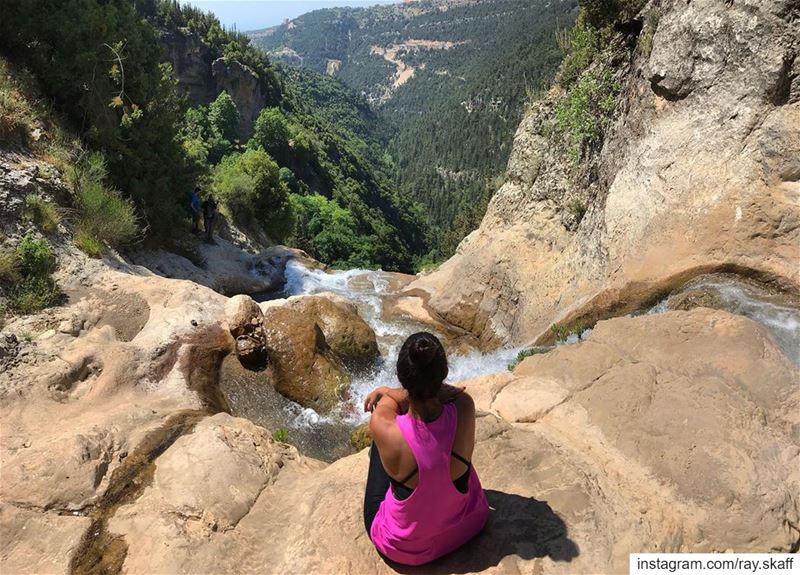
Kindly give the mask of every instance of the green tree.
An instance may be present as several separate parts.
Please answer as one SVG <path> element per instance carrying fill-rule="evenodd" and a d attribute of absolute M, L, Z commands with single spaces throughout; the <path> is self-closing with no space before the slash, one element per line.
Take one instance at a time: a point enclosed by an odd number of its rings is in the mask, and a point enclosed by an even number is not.
<path fill-rule="evenodd" d="M 289 143 L 291 136 L 289 125 L 286 118 L 279 108 L 272 107 L 262 109 L 255 123 L 253 135 L 247 146 L 255 148 L 261 147 L 271 155 L 280 165 L 285 166 L 289 161 Z"/>
<path fill-rule="evenodd" d="M 292 232 L 294 225 L 294 216 L 289 197 L 287 185 L 281 181 L 279 167 L 266 151 L 259 149 L 251 149 L 241 154 L 233 154 L 225 157 L 215 170 L 213 177 L 213 188 L 220 201 L 237 220 L 245 224 L 259 223 L 275 241 L 283 241 Z"/>
<path fill-rule="evenodd" d="M 208 120 L 212 131 L 229 142 L 234 142 L 237 138 L 240 116 L 232 97 L 226 91 L 222 91 L 213 102 L 209 105 Z"/>
<path fill-rule="evenodd" d="M 358 234 L 356 220 L 352 213 L 337 204 L 318 194 L 303 196 L 291 193 L 290 197 L 296 216 L 296 223 L 293 240 L 296 245 L 321 261 L 325 261 L 338 268 L 367 267 L 375 260 L 374 245 L 374 238 Z"/>
<path fill-rule="evenodd" d="M 176 135 L 176 124 L 183 115 L 183 103 L 172 79 L 170 65 L 162 64 L 163 54 L 155 29 L 137 13 L 135 3 L 125 0 L 5 0 L 0 19 L 0 47 L 10 56 L 25 63 L 36 75 L 46 97 L 77 126 L 82 128 L 82 135 L 89 146 L 106 152 L 113 184 L 135 200 L 138 208 L 147 214 L 150 229 L 158 233 L 171 230 L 180 208 L 174 192 L 190 185 L 184 166 L 184 154 Z"/>

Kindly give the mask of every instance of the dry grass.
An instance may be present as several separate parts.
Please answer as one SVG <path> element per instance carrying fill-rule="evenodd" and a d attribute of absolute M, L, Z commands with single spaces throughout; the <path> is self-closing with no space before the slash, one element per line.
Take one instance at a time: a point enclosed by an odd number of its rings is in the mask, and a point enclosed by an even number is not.
<path fill-rule="evenodd" d="M 5 285 L 10 285 L 18 281 L 20 276 L 19 271 L 19 263 L 17 255 L 15 251 L 7 248 L 2 248 L 0 251 L 0 284 Z"/>
<path fill-rule="evenodd" d="M 0 139 L 14 141 L 25 144 L 34 128 L 35 115 L 28 101 L 24 98 L 17 85 L 5 60 L 0 59 Z"/>
<path fill-rule="evenodd" d="M 61 220 L 61 213 L 58 207 L 52 202 L 46 200 L 40 196 L 35 194 L 29 194 L 25 199 L 24 216 L 42 231 L 47 234 L 55 233 Z"/>

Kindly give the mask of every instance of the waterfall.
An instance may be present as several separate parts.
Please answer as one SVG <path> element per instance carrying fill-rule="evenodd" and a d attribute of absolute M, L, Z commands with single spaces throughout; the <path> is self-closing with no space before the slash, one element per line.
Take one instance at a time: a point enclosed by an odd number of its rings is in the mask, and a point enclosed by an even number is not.
<path fill-rule="evenodd" d="M 763 326 L 778 346 L 795 365 L 800 365 L 800 310 L 790 307 L 783 302 L 781 296 L 770 292 L 764 287 L 736 276 L 724 274 L 710 274 L 697 277 L 671 294 L 648 311 L 649 314 L 662 313 L 670 310 L 677 299 L 688 292 L 703 292 L 715 300 L 714 306 L 736 314 L 750 318 Z"/>
<path fill-rule="evenodd" d="M 436 332 L 430 327 L 407 321 L 386 322 L 382 318 L 383 299 L 390 294 L 391 274 L 380 271 L 354 269 L 329 273 L 318 269 L 310 269 L 291 259 L 287 264 L 284 297 L 295 295 L 308 295 L 324 292 L 331 292 L 349 299 L 357 306 L 360 315 L 372 328 L 377 337 L 381 356 L 380 362 L 371 370 L 353 378 L 348 396 L 341 408 L 330 417 L 336 417 L 355 425 L 366 420 L 368 415 L 363 413 L 363 401 L 367 394 L 378 386 L 395 387 L 399 385 L 395 375 L 395 365 L 400 347 L 405 339 L 414 332 L 422 330 Z M 472 352 L 466 355 L 452 355 L 448 357 L 450 371 L 447 382 L 453 384 L 474 377 L 504 371 L 520 350 L 513 348 L 505 348 L 490 353 Z M 313 411 L 297 409 L 298 425 L 313 425 L 321 419 Z"/>
<path fill-rule="evenodd" d="M 350 453 L 349 434 L 354 427 L 368 419 L 363 410 L 363 400 L 370 391 L 379 386 L 399 386 L 395 373 L 395 366 L 400 346 L 409 335 L 417 331 L 434 331 L 431 327 L 401 318 L 386 321 L 382 316 L 384 298 L 398 293 L 396 276 L 387 272 L 357 269 L 330 272 L 308 268 L 293 259 L 286 266 L 286 282 L 282 297 L 330 292 L 346 298 L 355 304 L 361 317 L 370 325 L 376 334 L 381 358 L 370 370 L 353 376 L 350 387 L 340 404 L 330 413 L 322 416 L 283 397 L 270 386 L 265 386 L 259 374 L 248 374 L 245 370 L 227 369 L 222 385 L 235 414 L 247 417 L 269 429 L 287 428 L 291 442 L 308 455 L 329 461 Z M 698 276 L 650 309 L 641 311 L 648 314 L 663 313 L 681 306 L 680 298 L 693 298 L 689 306 L 708 305 L 746 316 L 760 323 L 793 363 L 800 365 L 800 311 L 787 304 L 786 298 L 740 277 L 721 274 Z M 460 355 L 451 352 L 448 357 L 450 370 L 447 382 L 453 384 L 476 377 L 505 371 L 518 353 L 518 348 L 506 348 L 487 353 L 476 351 Z M 571 345 L 584 340 L 592 331 L 588 329 L 580 334 L 570 334 L 566 340 L 556 345 Z"/>

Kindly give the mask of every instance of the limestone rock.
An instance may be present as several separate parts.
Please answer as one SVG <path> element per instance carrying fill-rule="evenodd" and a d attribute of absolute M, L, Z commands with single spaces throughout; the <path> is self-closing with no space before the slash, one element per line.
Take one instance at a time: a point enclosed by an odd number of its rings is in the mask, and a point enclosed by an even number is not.
<path fill-rule="evenodd" d="M 172 65 L 173 77 L 177 80 L 179 85 L 187 94 L 193 103 L 205 105 L 212 101 L 217 95 L 211 71 L 212 58 L 210 49 L 198 35 L 188 30 L 177 29 L 162 34 L 161 41 L 166 46 L 169 59 Z"/>
<path fill-rule="evenodd" d="M 159 458 L 152 488 L 135 504 L 136 509 L 155 507 L 196 523 L 198 529 L 209 531 L 227 531 L 234 528 L 248 512 L 266 485 L 273 482 L 284 466 L 299 459 L 296 449 L 274 441 L 267 431 L 247 421 L 221 413 L 200 422 L 191 433 L 180 438 Z M 123 508 L 115 519 L 121 524 L 141 513 L 129 514 Z"/>
<path fill-rule="evenodd" d="M 0 500 L 55 509 L 78 510 L 94 501 L 99 487 L 107 480 L 106 474 L 116 453 L 120 451 L 121 441 L 111 429 L 94 428 L 85 433 L 76 433 L 74 437 L 62 436 L 52 440 L 37 437 L 31 442 L 29 447 L 18 450 L 14 459 L 14 465 L 4 469 L 2 486 L 0 486 Z M 58 452 L 60 457 L 53 459 L 47 454 Z"/>
<path fill-rule="evenodd" d="M 225 91 L 231 96 L 239 113 L 239 133 L 243 141 L 252 135 L 254 123 L 259 113 L 266 103 L 263 85 L 257 74 L 247 66 L 237 61 L 224 58 L 219 58 L 213 61 L 211 68 L 218 92 Z"/>
<path fill-rule="evenodd" d="M 58 325 L 57 331 L 60 333 L 77 337 L 83 328 L 85 320 L 81 318 L 73 316 L 60 322 Z"/>
<path fill-rule="evenodd" d="M 214 243 L 199 242 L 195 239 L 189 240 L 173 251 L 158 249 L 139 249 L 131 251 L 131 256 L 135 263 L 146 267 L 154 273 L 168 278 L 185 279 L 211 288 L 225 295 L 271 292 L 280 289 L 284 280 L 283 271 L 287 260 L 295 255 L 295 251 L 281 246 L 276 246 L 261 250 L 259 242 L 231 241 L 217 236 Z"/>
<path fill-rule="evenodd" d="M 5 504 L 0 504 L 0 530 L 4 534 L 0 543 L 0 565 L 4 573 L 41 573 L 66 574 L 70 572 L 69 563 L 73 554 L 91 521 L 88 517 L 42 513 Z"/>
<path fill-rule="evenodd" d="M 19 340 L 17 338 L 14 334 L 0 334 L 0 367 L 4 369 L 15 360 L 20 346 Z"/>
<path fill-rule="evenodd" d="M 799 202 L 800 110 L 796 73 L 798 44 L 790 1 L 749 4 L 669 1 L 644 9 L 659 12 L 651 53 L 621 49 L 615 56 L 620 66 L 610 70 L 623 87 L 601 150 L 575 164 L 564 149 L 562 131 L 551 129 L 564 91 L 554 90 L 533 107 L 517 129 L 506 181 L 493 197 L 479 229 L 465 238 L 452 258 L 408 287 L 429 292 L 428 306 L 444 320 L 479 336 L 485 348 L 511 343 L 526 345 L 548 332 L 550 325 L 584 315 L 594 320 L 635 311 L 661 290 L 668 291 L 699 273 L 729 268 L 754 270 L 795 292 L 800 289 L 800 206 Z M 588 208 L 577 225 L 568 216 L 576 199 Z"/>
<path fill-rule="evenodd" d="M 215 99 L 220 92 L 226 91 L 234 101 L 240 116 L 239 135 L 245 141 L 252 133 L 253 125 L 260 111 L 266 104 L 267 91 L 264 83 L 252 69 L 237 61 L 224 58 L 213 59 L 211 48 L 196 34 L 185 28 L 162 33 L 161 40 L 165 46 L 173 69 L 173 76 L 195 105 L 206 105 Z"/>
<path fill-rule="evenodd" d="M 758 323 L 726 312 L 699 308 L 689 311 L 601 321 L 584 342 L 528 357 L 512 372 L 465 382 L 478 408 L 474 461 L 493 509 L 486 530 L 470 544 L 424 569 L 428 572 L 559 573 L 624 571 L 631 551 L 788 551 L 797 541 L 800 441 L 796 371 Z M 3 400 L 2 456 L 0 569 L 4 572 L 65 572 L 90 522 L 83 516 L 58 515 L 97 501 L 110 487 L 124 495 L 126 483 L 114 479 L 121 462 L 156 435 L 160 441 L 144 451 L 153 454 L 152 481 L 142 475 L 141 491 L 109 516 L 107 530 L 126 544 L 123 572 L 202 572 L 211 564 L 218 573 L 309 572 L 332 573 L 392 573 L 370 544 L 362 524 L 362 498 L 368 463 L 366 451 L 325 466 L 272 439 L 269 431 L 224 413 L 204 417 L 196 391 L 206 376 L 220 370 L 205 359 L 218 352 L 199 346 L 213 337 L 196 333 L 224 320 L 225 298 L 197 285 L 150 276 L 127 283 L 153 310 L 145 327 L 132 342 L 119 342 L 110 328 L 93 329 L 71 342 L 62 359 L 46 364 L 52 372 L 94 357 L 104 368 L 84 381 L 82 393 L 67 392 L 61 402 L 52 401 L 38 377 Z M 287 352 L 282 360 L 316 374 L 324 371 L 314 365 L 328 356 L 321 329 L 289 305 L 267 307 L 266 322 L 274 344 Z M 188 410 L 202 418 L 190 433 L 174 435 L 165 420 Z M 44 355 L 53 338 L 36 344 Z"/>
<path fill-rule="evenodd" d="M 124 535 L 129 545 L 126 561 L 135 570 L 142 568 L 146 572 L 203 571 L 202 562 L 211 560 L 211 553 L 222 553 L 213 562 L 215 572 L 221 572 L 227 559 L 219 546 L 240 532 L 242 523 L 251 513 L 267 491 L 286 475 L 293 479 L 321 468 L 322 464 L 299 456 L 295 448 L 274 441 L 265 430 L 247 421 L 224 414 L 218 414 L 199 423 L 192 434 L 180 438 L 159 459 L 152 484 L 134 504 L 121 507 L 109 524 L 111 531 Z M 187 562 L 186 551 L 196 556 Z"/>
<path fill-rule="evenodd" d="M 257 303 L 250 297 L 246 295 L 236 295 L 228 300 L 225 307 L 226 316 L 230 332 L 234 338 L 251 332 L 255 325 L 261 326 L 264 318 L 261 310 Z"/>
<path fill-rule="evenodd" d="M 249 368 L 258 369 L 265 367 L 267 358 L 266 345 L 266 339 L 263 329 L 263 314 L 258 304 L 250 296 L 240 294 L 232 298 L 227 302 L 225 310 L 229 331 L 236 341 L 235 350 L 238 357 L 242 364 Z"/>
<path fill-rule="evenodd" d="M 326 341 L 325 335 L 313 319 L 296 310 L 286 306 L 267 308 L 264 314 L 264 330 L 269 357 L 274 369 L 275 379 L 275 388 L 286 397 L 320 413 L 326 413 L 334 407 L 350 380 L 343 366 Z"/>
<path fill-rule="evenodd" d="M 149 317 L 132 342 L 120 341 L 113 325 L 93 326 L 77 339 L 62 334 L 28 343 L 23 351 L 31 351 L 28 361 L 15 361 L 0 371 L 0 403 L 3 407 L 3 433 L 0 442 L 0 464 L 3 470 L 0 497 L 4 503 L 15 503 L 27 508 L 75 511 L 94 503 L 103 495 L 123 453 L 130 451 L 140 439 L 175 411 L 204 408 L 207 391 L 218 370 L 213 367 L 225 351 L 226 339 L 218 343 L 209 327 L 211 317 L 218 323 L 222 318 L 224 298 L 210 290 L 187 282 L 168 280 L 139 271 L 137 276 L 108 268 L 93 279 L 98 291 L 123 281 L 127 291 L 116 290 L 124 300 L 129 292 L 146 302 Z M 70 306 L 77 317 L 84 317 L 83 305 L 94 306 L 99 323 L 106 323 L 106 311 L 114 315 L 120 302 L 88 297 Z M 199 327 L 191 326 L 189 317 L 196 319 Z"/>
<path fill-rule="evenodd" d="M 290 300 L 288 307 L 298 312 L 316 323 L 321 329 L 330 348 L 346 366 L 357 369 L 371 366 L 379 355 L 375 332 L 359 315 L 355 304 L 344 298 L 331 293 L 324 293 Z"/>
<path fill-rule="evenodd" d="M 474 460 L 493 510 L 485 531 L 462 549 L 424 568 L 425 573 L 549 573 L 624 572 L 630 552 L 737 551 L 789 550 L 798 539 L 796 502 L 800 449 L 787 431 L 781 407 L 795 390 L 791 366 L 757 323 L 722 311 L 696 310 L 602 321 L 585 342 L 527 358 L 516 372 L 468 382 L 470 390 L 493 389 L 489 410 L 511 398 L 540 412 L 531 401 L 538 380 L 556 382 L 568 395 L 529 423 L 512 423 L 479 409 Z M 175 442 L 159 460 L 153 483 L 139 500 L 120 509 L 109 525 L 129 543 L 124 569 L 129 572 L 197 572 L 213 561 L 217 572 L 393 573 L 372 548 L 362 525 L 361 508 L 368 458 L 365 450 L 324 467 L 271 440 L 268 434 L 248 422 L 222 414 L 199 423 L 194 433 Z M 612 359 L 597 366 L 603 353 Z"/>

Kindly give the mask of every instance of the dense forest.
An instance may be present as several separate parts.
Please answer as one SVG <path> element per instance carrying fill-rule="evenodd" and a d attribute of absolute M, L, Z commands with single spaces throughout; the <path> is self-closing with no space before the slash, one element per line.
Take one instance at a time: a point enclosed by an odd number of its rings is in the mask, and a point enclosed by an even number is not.
<path fill-rule="evenodd" d="M 393 180 L 395 169 L 376 144 L 370 110 L 365 101 L 339 82 L 318 74 L 276 66 L 242 34 L 225 30 L 214 16 L 171 0 L 7 0 L 0 23 L 0 48 L 8 58 L 32 70 L 45 97 L 81 138 L 87 152 L 64 162 L 76 171 L 75 184 L 107 202 L 122 197 L 121 207 L 130 206 L 139 232 L 91 239 L 112 246 L 146 235 L 150 241 L 167 242 L 182 228 L 188 229 L 188 194 L 196 186 L 218 198 L 224 215 L 242 228 L 266 232 L 274 241 L 284 241 L 304 248 L 323 261 L 338 266 L 379 266 L 391 270 L 412 271 L 429 243 L 421 208 L 397 193 Z M 242 133 L 239 110 L 232 96 L 222 89 L 207 103 L 192 102 L 176 79 L 164 43 L 167 36 L 177 33 L 200 43 L 214 61 L 239 62 L 257 78 L 262 107 L 249 134 Z M 43 17 L 30 19 L 31 12 Z"/>
<path fill-rule="evenodd" d="M 400 193 L 424 204 L 432 225 L 430 259 L 438 260 L 451 255 L 459 241 L 477 226 L 505 168 L 513 135 L 528 101 L 549 85 L 563 55 L 556 40 L 557 32 L 570 28 L 575 17 L 577 1 L 548 2 L 535 0 L 485 0 L 480 2 L 452 0 L 424 0 L 410 4 L 353 8 L 334 8 L 314 11 L 273 29 L 250 33 L 251 38 L 276 58 L 340 78 L 368 100 L 378 115 L 381 138 L 396 169 L 396 180 Z"/>

